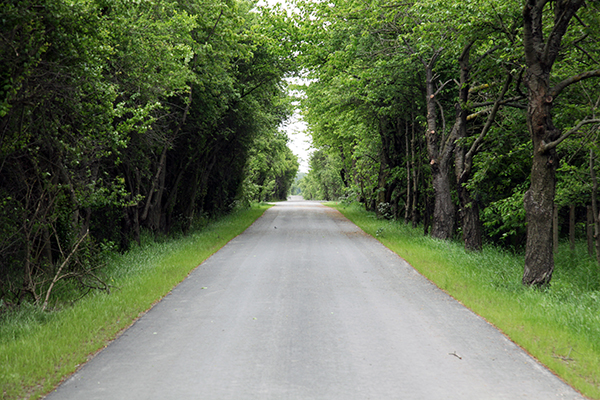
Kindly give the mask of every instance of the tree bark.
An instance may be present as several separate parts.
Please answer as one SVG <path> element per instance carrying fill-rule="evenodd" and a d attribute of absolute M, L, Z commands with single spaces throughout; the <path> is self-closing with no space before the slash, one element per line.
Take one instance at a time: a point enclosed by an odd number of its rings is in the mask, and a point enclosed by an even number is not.
<path fill-rule="evenodd" d="M 470 180 L 474 151 L 467 152 L 465 145 L 458 145 L 455 150 L 455 169 L 457 189 L 459 201 L 459 213 L 462 231 L 463 242 L 466 249 L 473 251 L 480 251 L 482 247 L 482 236 L 478 205 L 474 200 L 465 185 Z M 469 99 L 470 77 L 471 66 L 469 60 L 470 56 L 470 52 L 473 42 L 469 42 L 465 46 L 459 58 L 460 74 L 459 101 L 456 106 L 456 116 L 455 125 L 453 129 L 456 133 L 457 139 L 466 138 L 467 134 L 466 127 L 467 117 L 467 113 L 466 105 Z"/>
<path fill-rule="evenodd" d="M 451 189 L 448 165 L 439 165 L 432 163 L 433 187 L 435 195 L 433 216 L 431 236 L 440 239 L 450 239 L 454 233 L 455 213 L 455 208 L 451 196 Z"/>
<path fill-rule="evenodd" d="M 525 82 L 528 88 L 528 100 L 527 121 L 529 134 L 533 145 L 533 161 L 531 175 L 531 185 L 524 197 L 527 225 L 527 238 L 524 271 L 522 281 L 524 285 L 544 286 L 550 283 L 554 268 L 552 232 L 552 217 L 555 193 L 555 176 L 558 160 L 554 146 L 549 148 L 545 145 L 561 137 L 559 131 L 555 128 L 552 120 L 551 109 L 554 100 L 550 86 L 550 74 L 554 63 L 560 51 L 560 45 L 571 19 L 583 4 L 583 0 L 575 0 L 568 2 L 551 2 L 554 6 L 554 24 L 550 33 L 545 40 L 543 17 L 544 8 L 550 1 L 527 0 L 523 10 L 525 55 L 527 67 Z"/>
<path fill-rule="evenodd" d="M 454 232 L 455 210 L 450 191 L 450 160 L 455 142 L 444 137 L 437 129 L 437 95 L 444 85 L 436 90 L 434 68 L 445 48 L 433 48 L 431 57 L 427 60 L 416 53 L 411 44 L 404 40 L 405 45 L 409 53 L 416 56 L 425 69 L 426 80 L 425 85 L 426 105 L 427 117 L 426 115 L 427 129 L 425 136 L 427 143 L 427 149 L 432 176 L 432 186 L 434 190 L 434 207 L 432 219 L 431 236 L 440 239 L 450 239 Z M 427 233 L 428 223 L 426 218 L 425 231 Z"/>
<path fill-rule="evenodd" d="M 164 169 L 166 165 L 166 159 L 168 147 L 169 146 L 165 145 L 162 150 L 159 162 L 155 176 L 152 181 L 150 190 L 148 192 L 144 209 L 140 218 L 144 222 L 148 217 L 149 212 L 154 199 L 154 198 L 160 194 L 157 190 L 157 186 L 160 186 L 160 180 Z"/>
<path fill-rule="evenodd" d="M 427 115 L 427 131 L 426 135 L 428 152 L 432 174 L 432 184 L 435 195 L 431 234 L 432 237 L 440 239 L 450 239 L 454 233 L 455 213 L 455 209 L 451 195 L 450 173 L 449 164 L 454 143 L 449 141 L 444 142 L 442 136 L 437 128 L 437 109 L 435 96 L 438 94 L 435 88 L 433 68 L 437 59 L 441 53 L 439 49 L 427 64 L 424 63 L 426 71 L 426 93 Z"/>
<path fill-rule="evenodd" d="M 524 205 L 526 213 L 527 227 L 527 236 L 523 285 L 545 285 L 550 282 L 554 268 L 552 230 L 553 212 L 555 193 L 555 176 L 557 157 L 555 152 L 543 153 L 535 150 L 544 140 L 547 135 L 545 127 L 548 122 L 549 114 L 541 113 L 535 110 L 528 115 L 534 147 L 534 153 L 531 177 L 531 185 L 524 198 Z"/>

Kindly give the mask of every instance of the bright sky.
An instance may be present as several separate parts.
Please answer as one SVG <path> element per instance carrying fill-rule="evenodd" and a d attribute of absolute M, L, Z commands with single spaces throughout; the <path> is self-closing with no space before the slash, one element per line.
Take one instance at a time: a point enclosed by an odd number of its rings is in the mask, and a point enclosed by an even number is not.
<path fill-rule="evenodd" d="M 289 146 L 293 153 L 299 157 L 300 167 L 298 172 L 308 172 L 308 162 L 310 151 L 311 142 L 310 138 L 306 133 L 306 124 L 302 119 L 298 112 L 296 111 L 290 120 L 280 128 L 285 131 L 290 139 Z"/>
<path fill-rule="evenodd" d="M 311 141 L 310 137 L 306 133 L 306 124 L 297 110 L 288 122 L 282 125 L 281 129 L 285 131 L 290 139 L 289 146 L 293 153 L 299 157 L 300 167 L 298 172 L 308 172 L 309 167 L 308 162 L 311 150 L 310 151 Z M 257 5 L 264 5 L 265 3 L 269 5 L 274 5 L 278 3 L 285 4 L 285 0 L 261 0 Z"/>

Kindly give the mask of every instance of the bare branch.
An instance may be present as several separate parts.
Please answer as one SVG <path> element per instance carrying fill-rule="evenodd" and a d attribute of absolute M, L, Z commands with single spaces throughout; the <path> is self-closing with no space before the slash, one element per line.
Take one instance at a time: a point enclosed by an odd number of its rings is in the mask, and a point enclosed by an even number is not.
<path fill-rule="evenodd" d="M 437 96 L 444 87 L 449 83 L 455 81 L 452 79 L 449 80 L 441 84 L 439 88 L 438 88 L 434 94 L 434 96 Z"/>
<path fill-rule="evenodd" d="M 59 268 L 52 281 L 46 293 L 45 299 L 42 308 L 42 312 L 46 309 L 51 292 L 55 283 L 62 278 L 61 273 L 63 269 L 68 263 L 73 254 L 75 254 L 79 246 L 87 236 L 89 233 L 89 229 L 80 239 L 67 257 L 63 262 Z"/>
<path fill-rule="evenodd" d="M 577 44 L 573 46 L 583 53 L 593 62 L 597 64 L 598 64 L 598 61 L 588 52 L 582 48 L 578 45 Z"/>

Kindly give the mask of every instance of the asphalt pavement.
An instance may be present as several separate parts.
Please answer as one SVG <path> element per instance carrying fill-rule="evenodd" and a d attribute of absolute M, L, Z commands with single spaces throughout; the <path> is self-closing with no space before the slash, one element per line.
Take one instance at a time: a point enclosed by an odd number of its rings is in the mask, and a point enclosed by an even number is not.
<path fill-rule="evenodd" d="M 335 211 L 316 202 L 290 201 L 276 204 L 243 233 L 202 264 L 182 283 L 122 335 L 49 395 L 46 399 L 162 399 L 344 399 L 462 399 L 583 399 L 580 395 L 533 359 L 489 324 L 430 283 L 404 261 Z"/>

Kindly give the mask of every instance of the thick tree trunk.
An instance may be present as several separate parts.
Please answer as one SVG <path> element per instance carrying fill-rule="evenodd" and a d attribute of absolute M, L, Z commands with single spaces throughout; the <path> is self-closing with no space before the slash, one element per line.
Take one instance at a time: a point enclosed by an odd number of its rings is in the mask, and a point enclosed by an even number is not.
<path fill-rule="evenodd" d="M 540 286 L 548 284 L 552 277 L 554 266 L 552 228 L 555 191 L 555 176 L 557 160 L 556 152 L 552 149 L 548 151 L 539 151 L 540 147 L 546 142 L 550 141 L 554 131 L 548 105 L 545 98 L 545 91 L 543 87 L 538 86 L 536 90 L 534 85 L 530 84 L 530 104 L 528 112 L 528 123 L 533 143 L 534 152 L 531 176 L 531 185 L 524 198 L 527 224 L 527 236 L 523 284 Z"/>
<path fill-rule="evenodd" d="M 415 55 L 420 61 L 425 69 L 426 81 L 425 90 L 427 113 L 426 119 L 427 123 L 427 130 L 425 135 L 427 142 L 427 150 L 432 173 L 432 184 L 435 193 L 435 197 L 431 235 L 436 238 L 443 239 L 449 239 L 454 231 L 454 205 L 452 201 L 450 190 L 449 159 L 453 149 L 454 141 L 446 140 L 437 128 L 437 116 L 436 96 L 441 88 L 436 90 L 433 70 L 439 58 L 443 52 L 444 48 L 433 49 L 431 57 L 427 60 L 417 53 L 408 42 L 404 41 L 409 53 Z M 426 220 L 424 230 L 427 232 L 428 225 Z"/>
<path fill-rule="evenodd" d="M 440 239 L 450 239 L 454 233 L 455 209 L 451 195 L 451 189 L 449 165 L 449 158 L 446 153 L 450 149 L 444 148 L 440 149 L 443 139 L 440 133 L 437 129 L 437 109 L 435 100 L 436 92 L 434 84 L 433 71 L 433 66 L 439 54 L 436 54 L 426 66 L 426 93 L 427 115 L 427 132 L 426 136 L 432 174 L 432 183 L 435 195 L 434 209 L 432 223 L 431 236 Z"/>
<path fill-rule="evenodd" d="M 564 81 L 552 90 L 549 86 L 552 67 L 560 52 L 562 39 L 567 31 L 570 21 L 583 4 L 585 0 L 575 0 L 567 2 L 552 2 L 533 0 L 527 0 L 523 10 L 524 45 L 527 70 L 524 82 L 528 88 L 528 100 L 527 123 L 533 146 L 533 161 L 530 179 L 531 185 L 524 197 L 527 225 L 527 238 L 524 271 L 522 284 L 539 286 L 549 284 L 554 268 L 554 262 L 552 236 L 552 217 L 555 192 L 555 177 L 558 161 L 555 147 L 559 144 L 547 145 L 561 137 L 553 124 L 551 110 L 554 99 L 570 81 Z M 543 36 L 547 30 L 544 25 L 544 7 L 550 3 L 554 8 L 554 17 L 551 35 Z"/>
<path fill-rule="evenodd" d="M 555 176 L 558 160 L 554 147 L 546 151 L 545 145 L 558 137 L 557 130 L 553 127 L 551 112 L 552 99 L 548 93 L 549 87 L 549 71 L 544 69 L 543 65 L 539 63 L 528 69 L 526 80 L 529 89 L 527 119 L 529 131 L 533 145 L 533 161 L 531 175 L 531 185 L 524 198 L 524 207 L 526 212 L 527 228 L 527 236 L 523 284 L 540 286 L 548 284 L 551 280 L 554 268 L 552 227 L 555 191 Z"/>
<path fill-rule="evenodd" d="M 459 187 L 459 191 L 458 191 L 461 208 L 462 232 L 464 245 L 467 250 L 474 251 L 480 251 L 482 247 L 482 236 L 480 219 L 479 214 L 479 207 L 476 201 L 472 199 L 468 191 L 463 187 Z"/>
<path fill-rule="evenodd" d="M 528 98 L 527 125 L 533 145 L 533 161 L 530 179 L 531 185 L 524 197 L 524 207 L 526 212 L 527 230 L 527 235 L 525 261 L 522 283 L 526 285 L 544 285 L 550 282 L 554 268 L 552 229 L 555 189 L 556 153 L 552 150 L 547 152 L 542 149 L 546 143 L 551 141 L 549 137 L 553 130 L 550 109 L 553 100 L 549 95 L 549 76 L 554 60 L 549 65 L 542 61 L 539 47 L 543 42 L 542 32 L 537 32 L 543 28 L 542 16 L 543 8 L 529 0 L 524 9 L 525 46 L 528 68 L 525 81 L 529 89 Z"/>
<path fill-rule="evenodd" d="M 433 169 L 433 186 L 435 197 L 431 236 L 435 238 L 444 239 L 450 239 L 454 233 L 455 213 L 455 208 L 451 196 L 451 188 L 448 165 L 432 165 Z"/>
<path fill-rule="evenodd" d="M 540 286 L 548 284 L 552 277 L 554 267 L 552 227 L 555 191 L 555 174 L 558 160 L 555 150 L 542 151 L 541 147 L 555 137 L 555 132 L 550 113 L 550 105 L 546 98 L 547 78 L 545 82 L 530 72 L 529 81 L 530 94 L 528 114 L 528 123 L 534 150 L 531 177 L 531 185 L 524 198 L 527 224 L 527 236 L 523 284 Z"/>

